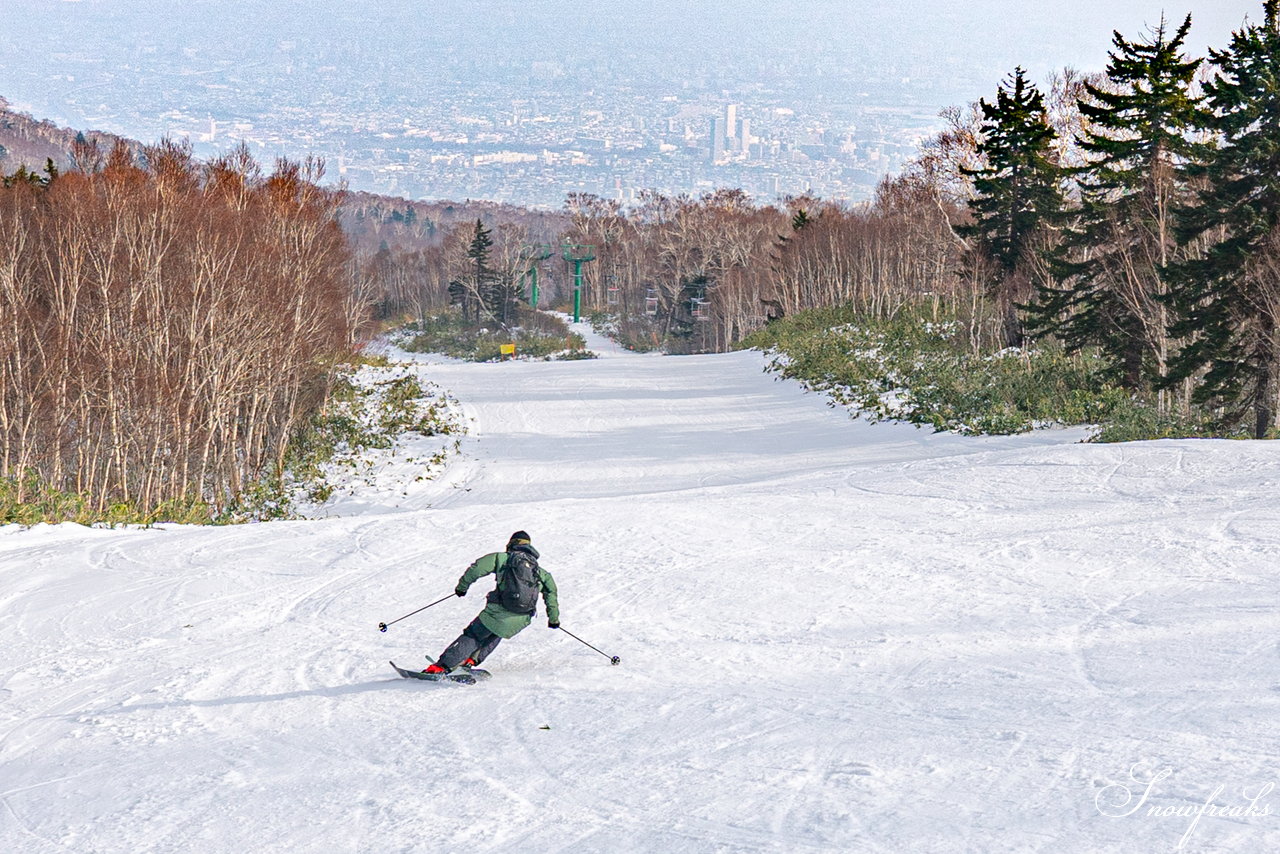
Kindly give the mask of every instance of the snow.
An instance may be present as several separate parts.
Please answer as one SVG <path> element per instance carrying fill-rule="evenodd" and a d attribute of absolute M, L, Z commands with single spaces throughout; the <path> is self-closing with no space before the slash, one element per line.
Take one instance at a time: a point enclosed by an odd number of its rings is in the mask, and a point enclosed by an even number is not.
<path fill-rule="evenodd" d="M 459 443 L 458 433 L 466 429 L 456 401 L 435 384 L 422 380 L 410 354 L 379 342 L 381 351 L 397 360 L 385 366 L 363 365 L 351 376 L 350 383 L 370 398 L 361 403 L 353 402 L 342 405 L 342 414 L 357 420 L 370 433 L 386 437 L 387 429 L 377 423 L 384 414 L 385 387 L 406 376 L 414 376 L 425 396 L 416 400 L 415 418 L 427 416 L 432 406 L 439 408 L 437 429 L 449 430 L 429 436 L 412 430 L 390 438 L 389 447 L 352 447 L 344 441 L 338 443 L 333 459 L 320 467 L 323 483 L 331 489 L 332 495 L 320 505 L 314 504 L 309 495 L 313 483 L 294 484 L 293 508 L 308 518 L 380 513 L 420 505 L 425 498 L 415 485 L 438 476 L 444 463 Z"/>
<path fill-rule="evenodd" d="M 1280 702 L 1280 529 L 1275 508 L 1280 444 L 1256 442 L 1181 441 L 1085 446 L 1075 430 L 977 439 L 858 421 L 764 372 L 759 353 L 687 357 L 630 356 L 591 336 L 598 361 L 465 364 L 416 355 L 415 371 L 454 394 L 470 422 L 461 453 L 438 480 L 381 487 L 367 504 L 346 496 L 331 518 L 216 528 L 92 529 L 67 524 L 0 531 L 0 849 L 28 852 L 364 852 L 368 851 L 805 852 L 1267 851 L 1280 848 L 1270 785 L 1276 780 Z M 488 660 L 495 678 L 476 687 L 407 682 L 390 670 L 437 654 L 479 610 L 482 587 L 378 632 L 376 627 L 448 594 L 468 562 L 527 528 L 560 586 L 564 626 L 623 662 L 619 667 L 540 620 Z"/>

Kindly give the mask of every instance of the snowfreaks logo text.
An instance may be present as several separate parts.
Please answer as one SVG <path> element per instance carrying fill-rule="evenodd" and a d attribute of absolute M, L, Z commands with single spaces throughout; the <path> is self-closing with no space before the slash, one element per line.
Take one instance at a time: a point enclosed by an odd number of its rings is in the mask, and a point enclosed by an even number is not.
<path fill-rule="evenodd" d="M 1270 804 L 1265 800 L 1275 788 L 1275 784 L 1269 781 L 1254 788 L 1247 786 L 1240 788 L 1240 800 L 1224 802 L 1220 800 L 1227 786 L 1219 784 L 1201 803 L 1186 803 L 1183 797 L 1178 804 L 1159 804 L 1151 802 L 1160 798 L 1156 785 L 1171 775 L 1172 769 L 1164 769 L 1154 774 L 1150 779 L 1144 780 L 1131 768 L 1129 773 L 1131 784 L 1116 783 L 1103 788 L 1095 798 L 1095 805 L 1101 814 L 1115 819 L 1137 815 L 1160 818 L 1181 818 L 1189 822 L 1176 848 L 1183 849 L 1203 816 L 1239 818 L 1265 817 L 1271 814 Z"/>

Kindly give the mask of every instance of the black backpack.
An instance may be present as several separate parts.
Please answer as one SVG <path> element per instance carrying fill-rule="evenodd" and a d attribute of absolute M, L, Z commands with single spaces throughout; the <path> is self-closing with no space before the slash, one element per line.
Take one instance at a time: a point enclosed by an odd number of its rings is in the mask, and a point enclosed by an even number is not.
<path fill-rule="evenodd" d="M 533 615 L 536 611 L 536 606 L 540 588 L 537 558 L 522 549 L 508 551 L 506 562 L 499 571 L 496 592 L 496 600 L 503 608 L 514 613 Z"/>

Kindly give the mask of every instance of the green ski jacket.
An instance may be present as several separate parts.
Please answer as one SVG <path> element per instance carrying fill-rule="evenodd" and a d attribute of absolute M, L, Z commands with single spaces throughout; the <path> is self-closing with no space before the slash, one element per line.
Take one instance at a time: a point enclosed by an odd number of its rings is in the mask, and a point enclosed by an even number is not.
<path fill-rule="evenodd" d="M 491 594 L 487 605 L 479 616 L 481 623 L 490 631 L 504 639 L 511 638 L 529 625 L 532 619 L 530 615 L 511 612 L 495 601 L 497 597 Z M 504 566 L 507 558 L 506 552 L 498 552 L 485 555 L 473 562 L 460 578 L 456 590 L 464 593 L 480 578 L 495 573 Z M 538 567 L 539 584 L 549 622 L 559 623 L 559 612 L 557 588 L 554 580 L 550 573 Z"/>

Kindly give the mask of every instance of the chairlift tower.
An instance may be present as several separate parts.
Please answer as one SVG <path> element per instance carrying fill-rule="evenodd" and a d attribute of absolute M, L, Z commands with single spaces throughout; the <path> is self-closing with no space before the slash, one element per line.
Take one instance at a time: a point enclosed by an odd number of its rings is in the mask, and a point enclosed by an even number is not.
<path fill-rule="evenodd" d="M 582 275 L 582 264 L 595 260 L 594 245 L 584 244 L 564 244 L 562 248 L 562 257 L 568 262 L 574 264 L 573 323 L 580 322 Z"/>
<path fill-rule="evenodd" d="M 528 244 L 521 248 L 520 256 L 527 268 L 524 275 L 529 279 L 531 284 L 530 297 L 530 307 L 536 311 L 539 299 L 538 274 L 538 265 L 553 256 L 554 252 L 551 244 Z"/>

